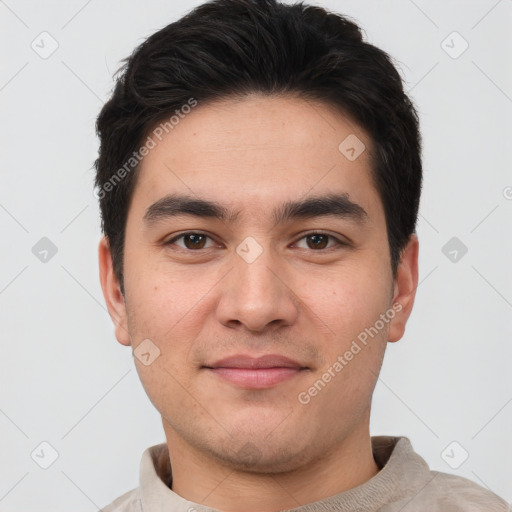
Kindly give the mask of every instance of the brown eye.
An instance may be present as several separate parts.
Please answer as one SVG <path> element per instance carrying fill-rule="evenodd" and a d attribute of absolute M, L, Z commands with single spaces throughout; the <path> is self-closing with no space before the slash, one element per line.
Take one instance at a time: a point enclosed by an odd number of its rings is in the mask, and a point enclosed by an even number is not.
<path fill-rule="evenodd" d="M 204 235 L 194 234 L 189 234 L 191 235 L 186 235 L 182 238 L 184 238 L 185 246 L 189 249 L 202 249 L 204 246 L 205 241 L 206 237 Z"/>
<path fill-rule="evenodd" d="M 314 235 L 309 235 L 305 238 L 312 243 L 308 244 L 310 248 L 317 249 L 323 249 L 327 246 L 328 240 L 329 237 L 327 235 L 319 234 L 312 234 Z"/>
<path fill-rule="evenodd" d="M 176 244 L 179 247 L 183 249 L 191 250 L 191 251 L 204 249 L 206 242 L 210 237 L 206 235 L 199 233 L 189 232 L 191 233 L 184 233 L 166 242 L 166 245 L 173 245 L 179 240 L 183 240 L 183 244 Z"/>
<path fill-rule="evenodd" d="M 326 249 L 330 249 L 336 246 L 340 246 L 347 245 L 342 242 L 333 236 L 328 234 L 322 233 L 311 233 L 304 236 L 300 239 L 298 243 L 305 239 L 306 243 L 306 247 L 298 247 L 302 248 L 314 250 L 319 251 Z M 328 247 L 330 241 L 334 242 Z"/>

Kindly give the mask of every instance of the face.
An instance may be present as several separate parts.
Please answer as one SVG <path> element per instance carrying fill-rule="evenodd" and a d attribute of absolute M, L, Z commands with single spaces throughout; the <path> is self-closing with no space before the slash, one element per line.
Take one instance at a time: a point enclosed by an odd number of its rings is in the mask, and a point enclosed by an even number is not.
<path fill-rule="evenodd" d="M 121 297 L 105 239 L 100 245 L 100 266 L 102 285 L 119 343 L 133 346 L 137 370 L 148 396 L 162 416 L 167 440 L 233 467 L 265 472 L 290 470 L 319 459 L 368 428 L 371 398 L 387 342 L 400 339 L 412 305 L 416 281 L 417 240 L 412 236 L 395 280 L 392 274 L 383 206 L 370 175 L 371 140 L 363 130 L 329 106 L 292 97 L 271 97 L 254 94 L 240 101 L 227 100 L 198 106 L 179 121 L 143 159 L 127 219 L 124 257 L 125 297 Z"/>

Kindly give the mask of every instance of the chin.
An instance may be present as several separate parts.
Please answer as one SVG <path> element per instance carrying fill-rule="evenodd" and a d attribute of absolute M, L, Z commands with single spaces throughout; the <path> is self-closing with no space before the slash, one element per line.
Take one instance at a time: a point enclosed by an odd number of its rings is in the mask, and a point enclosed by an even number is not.
<path fill-rule="evenodd" d="M 245 472 L 274 474 L 292 471 L 302 466 L 313 457 L 311 451 L 313 447 L 313 443 L 298 439 L 298 436 L 290 433 L 284 438 L 273 437 L 271 432 L 269 436 L 268 431 L 257 433 L 252 428 L 250 433 L 239 433 L 224 439 L 220 442 L 207 448 L 211 455 L 232 469 Z"/>

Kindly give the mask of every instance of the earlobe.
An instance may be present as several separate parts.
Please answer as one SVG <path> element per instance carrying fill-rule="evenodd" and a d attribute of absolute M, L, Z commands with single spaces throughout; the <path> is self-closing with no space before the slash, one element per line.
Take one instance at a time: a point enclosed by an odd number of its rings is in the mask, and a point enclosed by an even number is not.
<path fill-rule="evenodd" d="M 388 342 L 395 342 L 401 339 L 405 331 L 406 323 L 411 313 L 415 297 L 418 284 L 418 260 L 419 242 L 416 235 L 412 233 L 405 248 L 403 249 L 395 280 L 393 302 L 393 304 L 400 304 L 400 309 L 395 307 L 396 314 L 390 324 L 388 335 Z"/>
<path fill-rule="evenodd" d="M 112 257 L 107 237 L 103 236 L 99 242 L 98 251 L 100 281 L 107 308 L 115 327 L 115 334 L 118 341 L 123 345 L 130 346 L 131 342 L 128 329 L 126 307 L 125 301 L 120 289 L 120 284 L 114 272 L 113 267 Z"/>

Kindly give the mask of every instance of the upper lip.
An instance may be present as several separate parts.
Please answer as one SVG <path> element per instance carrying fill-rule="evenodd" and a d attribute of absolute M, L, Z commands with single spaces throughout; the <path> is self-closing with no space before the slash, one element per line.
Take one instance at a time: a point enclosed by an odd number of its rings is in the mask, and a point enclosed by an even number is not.
<path fill-rule="evenodd" d="M 287 357 L 275 354 L 270 354 L 257 357 L 253 357 L 248 355 L 239 354 L 224 358 L 213 363 L 204 366 L 207 368 L 228 368 L 251 369 L 274 368 L 295 368 L 300 369 L 307 368 L 298 362 Z"/>

